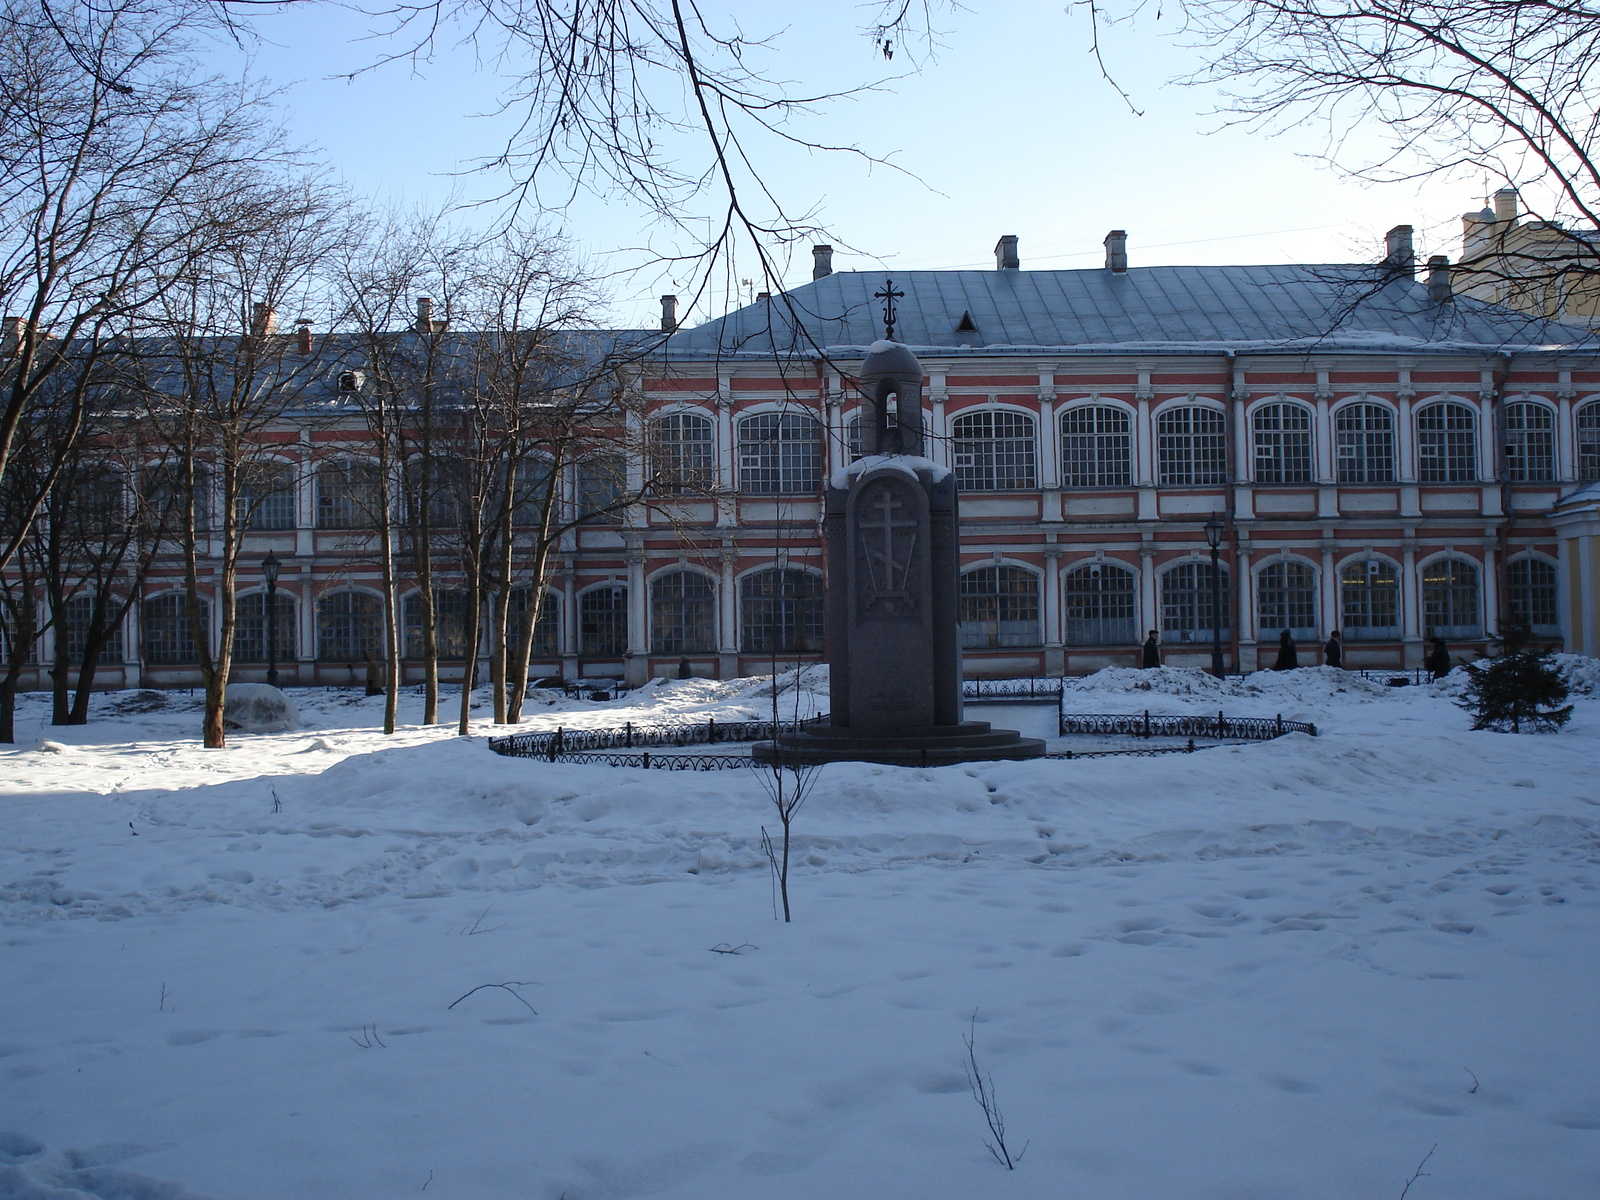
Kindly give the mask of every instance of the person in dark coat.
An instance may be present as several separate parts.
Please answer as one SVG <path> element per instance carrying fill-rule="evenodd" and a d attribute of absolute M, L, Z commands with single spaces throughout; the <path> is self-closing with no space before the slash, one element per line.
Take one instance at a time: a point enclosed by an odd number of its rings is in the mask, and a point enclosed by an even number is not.
<path fill-rule="evenodd" d="M 1298 663 L 1297 648 L 1289 630 L 1285 629 L 1280 634 L 1277 657 L 1274 664 L 1273 670 L 1282 670 L 1297 669 Z"/>
<path fill-rule="evenodd" d="M 1327 666 L 1338 668 L 1342 668 L 1342 644 L 1339 631 L 1333 630 L 1324 646 L 1324 661 Z"/>
<path fill-rule="evenodd" d="M 1425 666 L 1431 673 L 1435 680 L 1441 679 L 1448 675 L 1451 669 L 1451 662 L 1447 645 L 1442 637 L 1435 637 L 1430 650 L 1425 659 Z"/>
<path fill-rule="evenodd" d="M 1161 665 L 1160 650 L 1158 635 L 1156 630 L 1150 630 L 1147 638 L 1142 647 L 1141 668 L 1156 668 Z"/>

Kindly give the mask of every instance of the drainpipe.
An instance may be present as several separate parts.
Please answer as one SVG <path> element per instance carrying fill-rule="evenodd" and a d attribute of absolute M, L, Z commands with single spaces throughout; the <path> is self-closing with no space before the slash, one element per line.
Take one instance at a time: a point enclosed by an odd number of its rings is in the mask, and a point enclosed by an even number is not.
<path fill-rule="evenodd" d="M 1507 562 L 1509 539 L 1516 516 L 1511 502 L 1515 486 L 1510 480 L 1504 459 L 1505 449 L 1503 399 L 1512 366 L 1513 355 L 1509 352 L 1500 352 L 1500 368 L 1491 375 L 1491 403 L 1494 420 L 1495 459 L 1500 497 L 1501 515 L 1497 522 L 1495 535 L 1498 612 L 1494 615 L 1502 635 L 1511 613 L 1509 601 L 1509 572 Z M 1485 627 L 1486 640 L 1489 630 Z"/>
<path fill-rule="evenodd" d="M 1240 673 L 1240 652 L 1242 584 L 1239 575 L 1239 564 L 1236 491 L 1238 478 L 1242 465 L 1237 459 L 1237 430 L 1235 426 L 1235 373 L 1237 366 L 1237 351 L 1227 350 L 1224 356 L 1226 386 L 1224 390 L 1226 491 L 1225 526 L 1231 534 L 1230 588 L 1228 602 L 1230 610 L 1230 643 L 1234 673 Z"/>

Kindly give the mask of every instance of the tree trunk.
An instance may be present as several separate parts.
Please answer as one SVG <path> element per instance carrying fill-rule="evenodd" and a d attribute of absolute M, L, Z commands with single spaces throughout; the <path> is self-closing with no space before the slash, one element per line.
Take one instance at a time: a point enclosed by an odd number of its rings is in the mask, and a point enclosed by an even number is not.
<path fill-rule="evenodd" d="M 468 736 L 470 732 L 471 697 L 475 681 L 480 640 L 479 634 L 480 628 L 481 590 L 477 570 L 472 570 L 468 578 L 467 629 L 466 660 L 464 664 L 458 730 L 459 736 Z"/>

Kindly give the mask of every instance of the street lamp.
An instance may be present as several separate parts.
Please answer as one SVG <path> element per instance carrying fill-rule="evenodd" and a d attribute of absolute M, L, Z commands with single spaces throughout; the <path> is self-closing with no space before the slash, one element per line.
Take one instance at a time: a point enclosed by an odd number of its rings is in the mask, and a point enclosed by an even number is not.
<path fill-rule="evenodd" d="M 275 614 L 276 610 L 275 599 L 277 584 L 282 563 L 270 550 L 262 563 L 262 569 L 267 588 L 265 621 L 268 662 L 267 685 L 277 687 L 279 682 L 276 663 L 277 647 Z"/>
<path fill-rule="evenodd" d="M 1212 655 L 1212 674 L 1219 679 L 1224 676 L 1223 656 L 1221 637 L 1221 598 L 1219 556 L 1219 549 L 1224 526 L 1218 517 L 1214 516 L 1203 525 L 1206 541 L 1210 551 L 1212 569 L 1211 586 L 1213 640 Z"/>

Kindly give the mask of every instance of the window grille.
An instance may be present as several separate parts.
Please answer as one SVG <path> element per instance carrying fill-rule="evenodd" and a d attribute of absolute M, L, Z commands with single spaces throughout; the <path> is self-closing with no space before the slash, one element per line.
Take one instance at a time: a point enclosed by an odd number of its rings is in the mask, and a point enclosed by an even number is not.
<path fill-rule="evenodd" d="M 793 413 L 764 413 L 742 419 L 738 426 L 740 473 L 740 490 L 748 494 L 765 495 L 813 493 L 821 487 L 821 467 L 817 422 L 809 415 Z"/>
<path fill-rule="evenodd" d="M 143 518 L 148 528 L 161 530 L 165 537 L 176 537 L 183 529 L 187 519 L 188 489 L 193 488 L 195 526 L 197 531 L 208 531 L 212 525 L 212 478 L 210 470 L 202 464 L 196 464 L 191 478 L 185 467 L 175 462 L 147 467 L 141 481 Z M 122 521 L 123 489 L 121 481 L 102 475 L 73 485 L 74 506 L 81 508 L 86 527 L 104 534 Z"/>
<path fill-rule="evenodd" d="M 17 634 L 12 612 L 0 611 L 0 663 L 9 664 L 15 645 Z M 30 640 L 29 644 L 23 651 L 23 665 L 33 665 L 37 663 L 37 640 Z"/>
<path fill-rule="evenodd" d="M 546 507 L 555 505 L 559 494 L 558 484 L 550 460 L 539 454 L 518 460 L 513 472 L 514 487 L 512 523 L 520 528 L 543 529 Z M 551 524 L 553 528 L 559 526 L 559 513 L 551 512 Z"/>
<path fill-rule="evenodd" d="M 1264 567 L 1257 576 L 1257 603 L 1259 628 L 1263 635 L 1275 635 L 1286 628 L 1298 640 L 1316 639 L 1319 635 L 1316 613 L 1316 576 L 1313 568 L 1297 562 L 1276 562 Z"/>
<path fill-rule="evenodd" d="M 267 631 L 266 623 L 267 595 L 266 591 L 255 591 L 239 596 L 236 601 L 236 612 L 233 636 L 233 658 L 240 663 L 264 663 L 268 661 Z M 278 662 L 292 661 L 298 657 L 294 600 L 280 591 L 274 596 L 273 615 L 276 637 L 276 657 Z"/>
<path fill-rule="evenodd" d="M 989 566 L 963 572 L 960 579 L 959 608 L 961 644 L 963 648 L 1001 648 L 1041 645 L 1039 579 L 1033 572 L 1014 566 Z"/>
<path fill-rule="evenodd" d="M 991 491 L 1026 489 L 1035 487 L 1035 446 L 1034 423 L 1028 415 L 1004 411 L 986 411 L 957 417 L 952 423 L 953 454 L 958 488 L 967 491 Z"/>
<path fill-rule="evenodd" d="M 1211 408 L 1185 406 L 1161 410 L 1157 421 L 1159 481 L 1163 486 L 1195 486 L 1223 484 L 1226 480 L 1226 434 L 1223 414 Z"/>
<path fill-rule="evenodd" d="M 56 631 L 56 648 L 57 660 L 79 664 L 83 661 L 93 619 L 94 597 L 87 595 L 77 595 L 68 600 Z M 124 656 L 123 630 L 120 621 L 111 631 L 101 650 L 98 662 L 103 663 L 120 663 Z M 117 602 L 107 599 L 108 606 Z"/>
<path fill-rule="evenodd" d="M 1395 477 L 1393 416 L 1387 408 L 1376 404 L 1358 403 L 1344 406 L 1335 413 L 1337 476 L 1339 483 L 1360 484 L 1391 483 Z"/>
<path fill-rule="evenodd" d="M 319 465 L 316 476 L 317 506 L 317 528 L 327 530 L 374 529 L 378 524 L 383 493 L 381 477 L 377 464 L 363 460 L 344 459 L 325 462 Z"/>
<path fill-rule="evenodd" d="M 530 659 L 547 659 L 555 657 L 560 653 L 559 641 L 560 601 L 558 594 L 546 590 L 533 630 Z M 511 593 L 508 614 L 507 644 L 510 651 L 514 654 L 520 645 L 522 623 L 527 611 L 529 588 L 516 588 Z"/>
<path fill-rule="evenodd" d="M 822 581 L 820 576 L 793 569 L 769 569 L 745 577 L 740 584 L 741 614 L 741 648 L 744 652 L 773 654 L 818 652 L 822 649 L 824 626 Z"/>
<path fill-rule="evenodd" d="M 1416 416 L 1419 481 L 1425 483 L 1471 482 L 1477 478 L 1476 420 L 1473 411 L 1464 405 L 1455 403 L 1437 403 L 1418 409 Z"/>
<path fill-rule="evenodd" d="M 621 455 L 606 453 L 593 453 L 576 463 L 576 494 L 579 518 L 597 523 L 608 524 L 620 523 L 622 518 L 621 503 L 627 491 L 627 463 Z"/>
<path fill-rule="evenodd" d="M 1131 571 L 1104 563 L 1091 563 L 1074 569 L 1066 574 L 1063 581 L 1063 597 L 1066 644 L 1075 646 L 1122 645 L 1137 643 L 1135 576 Z"/>
<path fill-rule="evenodd" d="M 1345 640 L 1377 640 L 1396 639 L 1401 636 L 1398 580 L 1395 568 L 1387 562 L 1377 559 L 1369 559 L 1345 565 L 1340 576 L 1342 622 L 1341 631 Z"/>
<path fill-rule="evenodd" d="M 845 421 L 844 433 L 847 456 L 849 461 L 854 462 L 863 456 L 863 418 L 859 411 Z"/>
<path fill-rule="evenodd" d="M 1557 571 L 1553 565 L 1536 558 L 1521 558 L 1512 561 L 1508 567 L 1509 612 L 1514 620 L 1526 623 L 1535 635 L 1552 636 L 1559 634 Z"/>
<path fill-rule="evenodd" d="M 1600 401 L 1593 401 L 1579 408 L 1575 416 L 1578 476 L 1583 481 L 1600 480 Z"/>
<path fill-rule="evenodd" d="M 628 651 L 628 590 L 625 585 L 613 583 L 589 590 L 579 597 L 579 631 L 580 653 L 588 657 L 620 657 Z"/>
<path fill-rule="evenodd" d="M 1162 577 L 1162 618 L 1163 640 L 1170 643 L 1209 643 L 1213 641 L 1212 566 L 1206 562 L 1184 562 L 1169 568 Z M 1221 636 L 1228 639 L 1228 581 L 1226 568 L 1222 568 L 1219 591 L 1223 610 L 1221 616 Z"/>
<path fill-rule="evenodd" d="M 247 529 L 254 531 L 273 531 L 294 529 L 296 523 L 293 467 L 288 464 L 267 462 L 249 465 L 241 469 L 238 499 L 238 518 Z"/>
<path fill-rule="evenodd" d="M 1062 416 L 1061 484 L 1065 487 L 1117 487 L 1131 485 L 1131 441 L 1129 417 L 1123 410 L 1109 406 L 1085 406 L 1067 410 Z"/>
<path fill-rule="evenodd" d="M 465 517 L 477 504 L 474 472 L 470 463 L 449 454 L 436 452 L 430 462 L 419 454 L 407 459 L 401 470 L 401 484 L 406 522 L 413 527 L 420 527 L 423 514 L 422 498 L 425 486 L 429 497 L 427 515 L 430 530 L 455 530 L 463 527 Z"/>
<path fill-rule="evenodd" d="M 169 593 L 142 602 L 140 612 L 144 662 L 150 665 L 179 665 L 196 663 L 198 659 L 184 595 L 180 593 Z M 209 638 L 209 604 L 202 598 L 199 603 L 199 618 L 202 636 Z"/>
<path fill-rule="evenodd" d="M 365 593 L 342 591 L 325 595 L 317 602 L 318 656 L 321 661 L 352 664 L 369 658 L 385 658 L 382 606 L 378 598 Z"/>
<path fill-rule="evenodd" d="M 715 426 L 709 418 L 695 413 L 680 412 L 658 417 L 650 425 L 652 464 L 655 485 L 664 492 L 707 491 L 716 485 Z"/>
<path fill-rule="evenodd" d="M 651 648 L 658 654 L 678 654 L 708 652 L 715 649 L 715 590 L 711 580 L 700 572 L 678 571 L 657 578 L 650 584 L 651 630 Z"/>
<path fill-rule="evenodd" d="M 1260 406 L 1254 411 L 1252 419 L 1255 459 L 1255 482 L 1263 484 L 1301 484 L 1313 481 L 1311 412 L 1298 404 L 1275 403 Z"/>
<path fill-rule="evenodd" d="M 442 661 L 459 661 L 467 658 L 470 626 L 469 594 L 463 589 L 434 589 L 434 617 L 437 658 Z M 422 659 L 425 655 L 422 596 L 416 591 L 404 597 L 402 605 L 403 644 L 407 659 Z"/>
<path fill-rule="evenodd" d="M 1555 477 L 1554 435 L 1555 423 L 1553 410 L 1543 405 L 1526 401 L 1506 404 L 1503 410 L 1503 429 L 1506 479 L 1516 482 L 1552 481 Z"/>
<path fill-rule="evenodd" d="M 1479 596 L 1479 572 L 1475 565 L 1462 560 L 1448 558 L 1435 561 L 1424 570 L 1422 582 L 1423 603 L 1426 638 L 1477 638 L 1483 634 Z"/>

